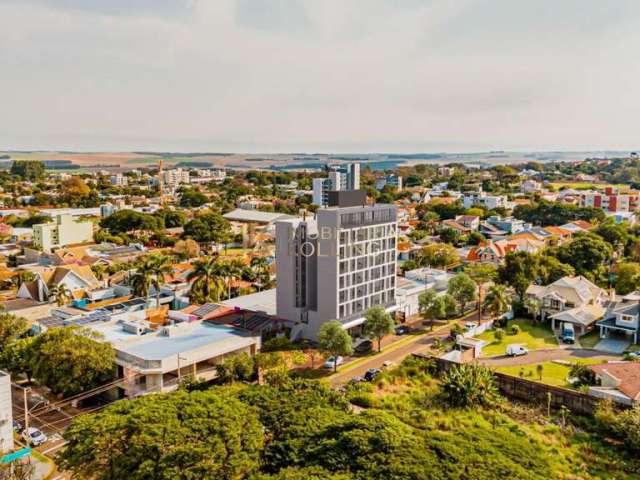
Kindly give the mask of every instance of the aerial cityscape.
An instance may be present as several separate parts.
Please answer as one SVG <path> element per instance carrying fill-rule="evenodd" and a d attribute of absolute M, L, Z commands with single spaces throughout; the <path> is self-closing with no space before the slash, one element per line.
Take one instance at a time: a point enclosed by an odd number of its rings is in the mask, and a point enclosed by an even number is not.
<path fill-rule="evenodd" d="M 623 55 L 639 43 L 640 5 L 633 1 L 381 0 L 215 0 L 10 0 L 0 3 L 0 106 L 0 480 L 224 480 L 640 479 L 640 156 L 635 125 L 640 102 L 635 63 Z"/>

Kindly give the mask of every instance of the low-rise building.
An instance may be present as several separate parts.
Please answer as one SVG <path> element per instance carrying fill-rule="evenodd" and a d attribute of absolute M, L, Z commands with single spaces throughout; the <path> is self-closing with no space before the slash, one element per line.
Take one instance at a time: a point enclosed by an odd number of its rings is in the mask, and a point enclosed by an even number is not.
<path fill-rule="evenodd" d="M 48 253 L 50 253 L 53 249 L 69 245 L 92 241 L 93 237 L 93 230 L 94 226 L 92 222 L 76 222 L 71 215 L 63 214 L 56 217 L 54 222 L 33 225 L 33 243 L 36 248 Z"/>
<path fill-rule="evenodd" d="M 609 399 L 621 404 L 631 406 L 637 406 L 640 402 L 640 363 L 636 362 L 610 362 L 605 364 L 588 366 L 594 373 L 599 385 L 589 387 L 588 393 L 595 397 Z"/>

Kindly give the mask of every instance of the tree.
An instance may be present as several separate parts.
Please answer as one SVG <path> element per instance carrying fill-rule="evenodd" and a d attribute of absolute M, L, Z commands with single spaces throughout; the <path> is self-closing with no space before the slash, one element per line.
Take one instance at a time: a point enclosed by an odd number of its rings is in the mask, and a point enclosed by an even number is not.
<path fill-rule="evenodd" d="M 153 283 L 156 294 L 156 307 L 160 307 L 160 299 L 161 287 L 164 283 L 165 279 L 165 275 L 171 275 L 174 270 L 173 270 L 171 258 L 165 255 L 152 255 L 150 258 L 150 272 L 153 277 Z"/>
<path fill-rule="evenodd" d="M 256 274 L 256 280 L 258 284 L 258 290 L 272 288 L 273 282 L 271 278 L 270 265 L 267 258 L 262 256 L 257 256 L 252 258 L 250 263 L 251 267 Z"/>
<path fill-rule="evenodd" d="M 197 242 L 189 238 L 185 240 L 179 240 L 173 248 L 174 253 L 182 260 L 186 260 L 192 258 L 198 257 L 200 253 L 200 248 Z"/>
<path fill-rule="evenodd" d="M 446 268 L 459 263 L 460 259 L 459 255 L 454 247 L 448 244 L 439 243 L 437 244 L 430 244 L 423 247 L 419 255 L 419 262 L 421 266 L 429 266 L 435 268 Z"/>
<path fill-rule="evenodd" d="M 505 285 L 495 285 L 490 288 L 486 298 L 486 309 L 495 317 L 496 317 L 508 310 L 510 301 Z"/>
<path fill-rule="evenodd" d="M 180 199 L 180 206 L 184 208 L 196 208 L 201 206 L 207 203 L 208 199 L 203 193 L 196 189 L 191 188 L 189 189 L 184 189 L 181 194 Z"/>
<path fill-rule="evenodd" d="M 18 176 L 25 180 L 33 182 L 37 181 L 44 176 L 45 170 L 43 162 L 28 160 L 17 160 L 12 163 L 10 171 L 11 174 Z"/>
<path fill-rule="evenodd" d="M 334 358 L 334 372 L 337 371 L 337 357 L 349 355 L 353 352 L 351 338 L 347 332 L 342 327 L 341 323 L 335 319 L 324 324 L 319 328 L 318 339 L 320 350 Z"/>
<path fill-rule="evenodd" d="M 438 297 L 442 299 L 446 317 L 448 318 L 454 315 L 456 311 L 457 307 L 456 301 L 452 295 L 447 293 Z"/>
<path fill-rule="evenodd" d="M 588 385 L 586 386 L 591 386 L 596 385 L 597 379 L 594 371 L 590 369 L 587 365 L 577 362 L 571 366 L 569 373 L 569 378 L 574 379 L 573 386 L 578 387 Z"/>
<path fill-rule="evenodd" d="M 193 268 L 187 276 L 187 280 L 192 282 L 189 295 L 191 300 L 200 303 L 219 302 L 225 291 L 225 286 L 221 267 L 221 263 L 216 257 L 205 257 L 196 261 L 192 264 Z"/>
<path fill-rule="evenodd" d="M 381 306 L 378 305 L 370 308 L 365 315 L 364 330 L 365 334 L 373 336 L 377 340 L 378 346 L 379 353 L 381 349 L 381 339 L 386 335 L 393 333 L 395 325 L 394 321 L 390 314 Z"/>
<path fill-rule="evenodd" d="M 25 337 L 23 338 L 17 338 L 5 343 L 0 351 L 0 368 L 11 372 L 13 376 L 24 374 L 30 383 L 32 375 L 32 361 L 33 343 L 36 337 Z"/>
<path fill-rule="evenodd" d="M 49 288 L 49 299 L 53 299 L 57 304 L 59 306 L 63 306 L 67 304 L 72 298 L 72 294 L 68 288 L 63 284 L 59 284 L 53 286 Z"/>
<path fill-rule="evenodd" d="M 492 281 L 495 281 L 498 275 L 497 272 L 497 268 L 494 264 L 488 263 L 477 263 L 473 263 L 465 267 L 465 273 L 476 283 L 478 290 L 478 316 L 480 324 L 482 320 L 482 306 L 483 301 L 482 296 L 485 284 Z"/>
<path fill-rule="evenodd" d="M 466 304 L 476 298 L 476 284 L 466 273 L 459 273 L 450 279 L 447 292 L 454 298 L 461 308 L 461 315 L 464 314 Z"/>
<path fill-rule="evenodd" d="M 439 233 L 440 240 L 444 243 L 447 244 L 455 245 L 459 243 L 461 236 L 460 232 L 452 228 L 445 227 L 440 230 Z"/>
<path fill-rule="evenodd" d="M 540 314 L 542 307 L 541 302 L 538 298 L 532 297 L 534 298 L 527 298 L 525 301 L 525 306 L 530 313 L 532 314 L 534 322 L 536 321 L 539 314 Z"/>
<path fill-rule="evenodd" d="M 558 248 L 557 256 L 560 261 L 571 265 L 575 269 L 576 273 L 597 282 L 604 283 L 607 270 L 605 263 L 611 260 L 613 255 L 613 250 L 612 246 L 597 235 L 592 233 L 582 233 L 576 235 L 573 241 Z"/>
<path fill-rule="evenodd" d="M 636 290 L 640 287 L 640 263 L 630 262 L 625 262 L 617 265 L 615 281 L 616 292 L 622 295 L 624 295 Z"/>
<path fill-rule="evenodd" d="M 191 238 L 200 243 L 208 243 L 212 242 L 221 243 L 228 243 L 232 238 L 230 226 L 229 222 L 223 217 L 216 213 L 209 212 L 197 216 L 187 223 L 184 227 L 183 237 L 187 238 Z"/>
<path fill-rule="evenodd" d="M 65 432 L 64 437 L 68 443 L 61 456 L 62 467 L 71 471 L 77 477 L 99 480 L 152 478 L 162 480 L 191 480 L 207 478 L 226 480 L 246 478 L 258 470 L 264 440 L 262 427 L 251 407 L 223 392 L 211 391 L 186 392 L 180 391 L 169 395 L 153 395 L 116 403 L 96 414 L 77 417 Z"/>
<path fill-rule="evenodd" d="M 186 216 L 184 212 L 178 210 L 162 209 L 154 213 L 154 215 L 161 218 L 166 228 L 175 228 L 184 226 L 186 222 Z"/>
<path fill-rule="evenodd" d="M 91 188 L 78 176 L 74 175 L 67 179 L 62 182 L 61 186 L 61 190 L 66 196 L 77 197 L 83 197 L 88 196 L 91 192 Z"/>
<path fill-rule="evenodd" d="M 241 354 L 229 356 L 223 362 L 216 365 L 217 380 L 221 383 L 230 383 L 238 381 L 248 381 L 254 376 L 255 370 L 255 364 L 254 359 L 246 353 L 241 353 Z"/>
<path fill-rule="evenodd" d="M 15 287 L 19 289 L 22 284 L 28 282 L 34 281 L 36 277 L 34 273 L 30 271 L 26 270 L 22 270 L 15 272 L 11 278 L 11 282 Z"/>
<path fill-rule="evenodd" d="M 436 290 L 431 288 L 419 295 L 419 310 L 424 320 L 430 319 L 431 330 L 433 327 L 433 321 L 437 318 L 441 318 L 446 315 L 445 304 L 441 297 L 438 296 Z"/>
<path fill-rule="evenodd" d="M 461 364 L 453 367 L 448 372 L 444 374 L 441 380 L 441 388 L 446 400 L 451 406 L 462 407 L 491 406 L 495 404 L 498 399 L 498 392 L 494 382 L 493 374 L 489 368 L 475 364 Z"/>
<path fill-rule="evenodd" d="M 102 228 L 106 229 L 112 234 L 116 235 L 124 233 L 132 233 L 137 235 L 146 232 L 156 233 L 164 228 L 164 223 L 162 218 L 132 210 L 120 210 L 101 220 L 100 224 Z"/>
<path fill-rule="evenodd" d="M 0 311 L 0 351 L 8 344 L 27 335 L 30 329 L 29 322 L 25 319 L 4 311 Z"/>
<path fill-rule="evenodd" d="M 115 371 L 114 367 L 115 353 L 110 343 L 104 341 L 101 335 L 88 329 L 81 329 L 77 327 L 58 327 L 50 329 L 36 337 L 31 347 L 33 375 L 38 382 L 49 387 L 54 394 L 61 394 L 65 396 L 74 395 L 104 383 L 113 378 Z"/>
<path fill-rule="evenodd" d="M 96 263 L 91 266 L 91 269 L 94 274 L 99 281 L 103 281 L 105 274 L 107 270 L 107 266 L 104 264 L 100 263 Z"/>
<path fill-rule="evenodd" d="M 147 301 L 150 294 L 150 290 L 153 280 L 153 261 L 149 255 L 141 258 L 137 261 L 135 266 L 136 270 L 130 280 L 134 295 L 147 298 Z"/>

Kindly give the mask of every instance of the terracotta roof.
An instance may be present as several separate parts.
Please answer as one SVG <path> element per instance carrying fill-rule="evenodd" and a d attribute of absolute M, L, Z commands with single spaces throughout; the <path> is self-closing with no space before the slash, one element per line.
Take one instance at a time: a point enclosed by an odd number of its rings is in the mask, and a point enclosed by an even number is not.
<path fill-rule="evenodd" d="M 549 226 L 544 228 L 544 230 L 554 235 L 558 235 L 562 236 L 571 235 L 572 233 L 571 231 L 563 229 L 559 227 L 553 226 Z"/>
<path fill-rule="evenodd" d="M 449 228 L 451 228 L 459 231 L 463 231 L 465 232 L 469 230 L 469 228 L 459 223 L 454 220 L 449 219 L 447 220 L 442 221 L 442 224 Z"/>
<path fill-rule="evenodd" d="M 399 252 L 406 252 L 410 250 L 411 248 L 411 243 L 409 242 L 398 242 L 397 248 Z"/>
<path fill-rule="evenodd" d="M 572 222 L 572 223 L 585 230 L 590 230 L 596 227 L 595 226 L 595 225 L 583 220 L 579 220 Z"/>
<path fill-rule="evenodd" d="M 634 362 L 621 362 L 619 363 L 610 363 L 599 365 L 592 365 L 588 367 L 600 376 L 606 374 L 616 378 L 620 382 L 617 388 L 623 393 L 634 400 L 640 399 L 640 363 Z"/>

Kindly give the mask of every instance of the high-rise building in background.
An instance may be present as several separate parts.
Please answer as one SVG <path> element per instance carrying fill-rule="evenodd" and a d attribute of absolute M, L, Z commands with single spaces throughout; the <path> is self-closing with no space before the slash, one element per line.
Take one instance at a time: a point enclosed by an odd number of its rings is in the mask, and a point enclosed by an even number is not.
<path fill-rule="evenodd" d="M 390 311 L 395 309 L 395 284 L 397 249 L 397 221 L 396 206 L 387 204 L 364 205 L 366 195 L 364 191 L 352 192 L 331 192 L 328 207 L 318 210 L 315 218 L 283 220 L 276 223 L 277 299 L 277 316 L 295 323 L 291 337 L 316 339 L 319 329 L 323 323 L 337 318 L 347 330 L 359 329 L 363 322 L 366 311 L 376 305 L 381 305 Z M 353 207 L 354 199 L 359 196 L 360 204 Z"/>
<path fill-rule="evenodd" d="M 328 177 L 324 178 L 317 178 L 313 180 L 313 203 L 320 206 L 327 206 L 328 202 L 328 192 L 333 191 L 359 190 L 360 186 L 360 164 L 355 163 L 329 166 Z"/>

